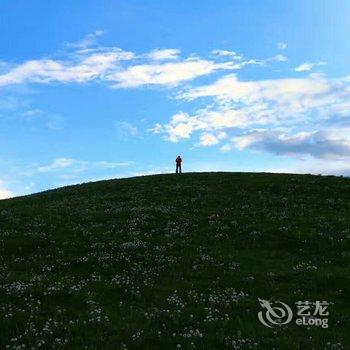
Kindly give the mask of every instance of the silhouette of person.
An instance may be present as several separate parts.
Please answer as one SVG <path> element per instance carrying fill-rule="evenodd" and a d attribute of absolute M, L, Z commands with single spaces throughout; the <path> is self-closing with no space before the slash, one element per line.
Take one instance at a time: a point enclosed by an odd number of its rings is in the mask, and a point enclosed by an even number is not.
<path fill-rule="evenodd" d="M 180 155 L 176 158 L 176 173 L 182 173 L 181 165 L 182 161 L 182 159 Z"/>

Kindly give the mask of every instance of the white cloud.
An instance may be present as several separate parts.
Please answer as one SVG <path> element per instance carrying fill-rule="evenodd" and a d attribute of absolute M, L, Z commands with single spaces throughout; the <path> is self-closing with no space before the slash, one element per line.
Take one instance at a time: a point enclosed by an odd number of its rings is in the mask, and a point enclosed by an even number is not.
<path fill-rule="evenodd" d="M 100 168 L 107 169 L 112 169 L 122 167 L 127 167 L 132 165 L 134 163 L 130 161 L 120 162 L 114 162 L 100 161 L 98 162 L 93 162 L 92 165 Z"/>
<path fill-rule="evenodd" d="M 161 174 L 172 173 L 174 172 L 174 169 L 168 166 L 162 166 L 160 167 L 155 167 L 148 170 L 144 170 L 136 171 L 131 173 L 130 176 L 144 176 Z"/>
<path fill-rule="evenodd" d="M 0 112 L 9 112 L 16 111 L 20 105 L 21 106 L 23 103 L 23 101 L 17 97 L 13 96 L 1 96 L 0 101 Z"/>
<path fill-rule="evenodd" d="M 218 106 L 211 109 L 198 112 L 196 118 L 208 123 L 213 127 L 242 127 L 253 124 L 263 125 L 282 122 L 289 124 L 292 121 L 306 121 L 313 117 L 311 112 L 317 112 L 323 119 L 332 114 L 346 114 L 350 105 L 350 101 L 346 98 L 350 96 L 349 83 L 346 79 L 330 80 L 320 76 L 312 76 L 301 79 L 283 79 L 248 81 L 241 81 L 234 75 L 228 75 L 209 85 L 192 88 L 182 92 L 178 97 L 189 101 L 200 98 L 214 98 Z"/>
<path fill-rule="evenodd" d="M 282 62 L 284 62 L 288 60 L 288 58 L 284 55 L 279 54 L 273 57 L 272 58 L 271 60 Z"/>
<path fill-rule="evenodd" d="M 230 144 L 223 144 L 225 145 L 221 146 L 220 150 L 223 152 L 228 152 L 232 150 L 233 146 Z"/>
<path fill-rule="evenodd" d="M 185 113 L 180 112 L 172 117 L 172 121 L 167 125 L 166 126 L 166 130 L 168 134 L 169 138 L 170 141 L 175 142 L 182 138 L 184 139 L 189 138 L 193 130 L 196 121 L 187 114 Z"/>
<path fill-rule="evenodd" d="M 281 42 L 277 43 L 277 48 L 281 50 L 283 50 L 287 48 L 287 44 L 284 42 Z"/>
<path fill-rule="evenodd" d="M 180 55 L 181 51 L 177 49 L 156 49 L 147 54 L 147 58 L 148 57 L 153 60 L 163 60 L 176 59 Z"/>
<path fill-rule="evenodd" d="M 219 141 L 217 137 L 211 133 L 202 133 L 200 136 L 200 145 L 205 146 L 209 146 L 217 144 Z"/>
<path fill-rule="evenodd" d="M 219 140 L 225 139 L 227 137 L 227 133 L 224 131 L 220 131 L 222 132 L 217 133 L 217 135 L 216 135 Z"/>
<path fill-rule="evenodd" d="M 48 129 L 55 130 L 59 130 L 63 129 L 65 122 L 65 118 L 59 114 L 53 113 L 49 111 L 45 111 L 37 108 L 32 108 L 29 106 L 30 107 L 22 112 L 21 111 L 21 116 L 26 122 L 37 121 L 39 120 L 45 124 Z"/>
<path fill-rule="evenodd" d="M 244 171 L 264 172 L 281 173 L 309 174 L 322 175 L 331 175 L 350 176 L 350 166 L 348 162 L 344 161 L 344 159 L 337 160 L 331 159 L 321 159 L 315 158 L 309 155 L 306 155 L 300 158 L 291 158 L 287 156 L 278 156 L 274 164 L 270 165 L 256 166 L 250 167 Z"/>
<path fill-rule="evenodd" d="M 46 125 L 49 129 L 54 130 L 59 130 L 63 129 L 64 123 L 64 119 L 62 116 L 54 114 L 51 114 L 47 115 L 47 120 Z"/>
<path fill-rule="evenodd" d="M 43 114 L 43 111 L 37 108 L 33 108 L 35 109 L 30 109 L 23 112 L 22 115 L 24 117 L 30 119 L 34 118 Z"/>
<path fill-rule="evenodd" d="M 112 169 L 122 167 L 126 167 L 131 165 L 134 163 L 131 161 L 116 162 L 104 161 L 91 161 L 79 160 L 71 158 L 67 158 L 61 157 L 63 158 L 57 158 L 53 160 L 50 164 L 38 167 L 37 171 L 42 173 L 51 172 L 56 172 L 69 171 L 68 177 L 73 173 L 79 173 L 89 169 Z"/>
<path fill-rule="evenodd" d="M 68 45 L 75 50 L 58 59 L 48 58 L 32 59 L 16 65 L 7 64 L 0 74 L 0 86 L 30 83 L 42 84 L 55 83 L 84 83 L 94 81 L 102 81 L 116 88 L 138 87 L 147 85 L 176 86 L 181 83 L 189 81 L 201 76 L 205 76 L 220 70 L 237 70 L 252 64 L 264 64 L 264 61 L 255 59 L 243 60 L 243 56 L 237 55 L 234 51 L 220 50 L 213 50 L 214 59 L 199 58 L 195 55 L 185 58 L 180 58 L 180 49 L 156 49 L 148 53 L 139 55 L 116 47 L 90 47 L 94 42 L 97 36 L 101 35 L 102 31 L 98 31 L 89 35 L 80 42 Z M 270 60 L 284 60 L 283 56 L 279 55 Z"/>
<path fill-rule="evenodd" d="M 219 70 L 225 70 L 238 69 L 242 66 L 230 62 L 222 63 L 217 63 L 213 61 L 198 59 L 188 59 L 180 62 L 157 64 L 146 64 L 131 66 L 124 70 L 118 71 L 107 76 L 107 79 L 117 83 L 113 86 L 118 88 L 137 87 L 145 85 L 154 85 L 175 86 L 182 82 L 194 79 L 200 76 L 204 76 Z"/>
<path fill-rule="evenodd" d="M 326 64 L 325 62 L 309 63 L 306 62 L 298 66 L 294 69 L 297 72 L 302 72 L 309 71 L 313 69 L 313 67 L 318 66 L 324 65 Z"/>
<path fill-rule="evenodd" d="M 243 112 L 234 110 L 226 110 L 222 109 L 216 111 L 204 109 L 205 110 L 199 110 L 196 115 L 190 116 L 189 114 L 181 112 L 173 116 L 168 124 L 162 126 L 158 124 L 157 128 L 151 129 L 151 131 L 158 133 L 162 132 L 167 134 L 168 139 L 173 142 L 177 142 L 181 139 L 186 139 L 190 138 L 191 134 L 196 131 L 210 131 L 208 132 L 216 131 L 218 132 L 217 137 L 220 140 L 224 138 L 226 134 L 223 130 L 238 127 L 242 127 L 248 124 L 249 122 L 247 115 L 254 111 L 252 110 Z"/>
<path fill-rule="evenodd" d="M 313 65 L 312 63 L 304 63 L 300 65 L 295 68 L 295 71 L 300 72 L 306 71 L 310 71 L 312 69 Z"/>
<path fill-rule="evenodd" d="M 235 69 L 240 69 L 248 65 L 258 65 L 263 66 L 267 64 L 275 61 L 280 62 L 284 62 L 288 60 L 288 58 L 284 55 L 280 54 L 264 59 L 244 59 L 244 56 L 236 53 L 235 51 L 231 51 L 218 49 L 211 51 L 212 52 L 210 53 L 216 57 L 227 60 L 235 61 Z"/>
<path fill-rule="evenodd" d="M 289 167 L 284 170 L 285 172 L 304 173 L 316 174 L 329 175 L 335 175 L 350 176 L 350 169 L 349 160 L 344 162 L 344 159 L 335 160 L 325 159 L 316 159 L 310 156 L 308 156 Z M 275 169 L 272 170 L 275 171 Z"/>
<path fill-rule="evenodd" d="M 27 186 L 26 184 L 24 188 L 27 194 L 28 193 L 31 191 L 32 191 L 33 187 L 34 189 L 36 185 L 34 182 L 29 183 Z"/>
<path fill-rule="evenodd" d="M 304 79 L 290 78 L 252 81 L 241 81 L 234 75 L 228 75 L 209 85 L 193 88 L 181 93 L 178 97 L 187 100 L 191 100 L 203 97 L 214 97 L 221 100 L 229 100 L 239 102 L 251 103 L 261 100 L 271 100 L 278 102 L 293 103 L 295 99 L 315 97 L 325 94 L 330 90 L 330 82 L 318 76 L 312 76 Z"/>
<path fill-rule="evenodd" d="M 39 167 L 38 170 L 40 172 L 47 172 L 62 169 L 72 166 L 76 161 L 74 159 L 70 158 L 56 158 L 48 165 Z"/>
<path fill-rule="evenodd" d="M 13 68 L 5 74 L 0 75 L 0 86 L 13 84 L 34 83 L 48 83 L 52 82 L 69 83 L 69 82 L 82 83 L 103 77 L 109 70 L 114 69 L 119 61 L 131 59 L 133 54 L 129 52 L 125 52 L 119 49 L 110 49 L 109 51 L 95 52 L 80 56 L 73 60 L 60 61 L 50 59 L 30 60 Z"/>
<path fill-rule="evenodd" d="M 233 60 L 240 61 L 241 65 L 239 65 L 240 68 L 244 67 L 244 66 L 252 64 L 257 65 L 264 65 L 267 63 L 275 61 L 280 62 L 284 62 L 288 60 L 288 58 L 284 55 L 280 54 L 264 59 L 249 59 L 243 60 L 243 55 L 240 55 L 233 51 L 223 50 L 216 49 L 216 50 L 211 51 L 212 55 L 213 55 L 220 58 Z"/>
<path fill-rule="evenodd" d="M 4 185 L 3 181 L 0 180 L 0 200 L 3 199 L 5 199 L 13 197 L 14 195 L 11 191 L 4 187 Z"/>
<path fill-rule="evenodd" d="M 211 51 L 211 53 L 216 56 L 219 56 L 228 58 L 236 60 L 240 60 L 243 59 L 243 56 L 238 54 L 234 51 L 225 50 L 218 49 Z"/>
<path fill-rule="evenodd" d="M 161 133 L 163 131 L 163 127 L 160 123 L 156 123 L 154 127 L 153 128 L 149 128 L 147 131 L 157 134 Z"/>
<path fill-rule="evenodd" d="M 327 131 L 298 132 L 294 134 L 288 134 L 278 130 L 255 130 L 242 135 L 236 136 L 232 140 L 236 147 L 241 150 L 247 148 L 262 151 L 268 151 L 268 152 L 280 155 L 310 155 L 314 157 L 328 159 L 344 157 L 350 157 L 350 139 L 345 139 L 338 137 Z"/>
<path fill-rule="evenodd" d="M 66 43 L 67 46 L 70 47 L 82 49 L 85 49 L 89 47 L 94 44 L 95 44 L 97 38 L 105 33 L 104 32 L 103 30 L 96 30 L 96 31 L 87 35 L 82 39 L 79 41 L 75 43 Z"/>
<path fill-rule="evenodd" d="M 222 131 L 221 132 L 213 133 L 205 132 L 200 135 L 199 144 L 201 146 L 211 146 L 219 143 L 220 141 L 221 140 L 226 138 L 227 136 L 226 132 Z"/>
<path fill-rule="evenodd" d="M 122 121 L 124 122 L 118 122 L 117 125 L 117 132 L 119 137 L 127 137 L 131 136 L 133 137 L 137 136 L 138 132 L 138 131 L 137 127 L 132 124 L 128 122 Z"/>
<path fill-rule="evenodd" d="M 345 157 L 350 150 L 350 78 L 328 79 L 324 76 L 314 74 L 304 78 L 290 78 L 250 81 L 241 81 L 234 75 L 228 75 L 211 84 L 193 88 L 181 92 L 178 98 L 190 101 L 200 98 L 212 98 L 214 102 L 190 115 L 183 112 L 174 115 L 166 125 L 157 124 L 156 132 L 165 134 L 170 141 L 176 142 L 182 139 L 188 139 L 196 132 L 200 132 L 198 145 L 207 146 L 218 144 L 220 140 L 216 135 L 220 132 L 236 135 L 234 142 L 226 142 L 221 147 L 222 151 L 248 148 L 256 150 L 262 150 L 277 154 L 307 154 L 317 158 L 334 157 Z"/>

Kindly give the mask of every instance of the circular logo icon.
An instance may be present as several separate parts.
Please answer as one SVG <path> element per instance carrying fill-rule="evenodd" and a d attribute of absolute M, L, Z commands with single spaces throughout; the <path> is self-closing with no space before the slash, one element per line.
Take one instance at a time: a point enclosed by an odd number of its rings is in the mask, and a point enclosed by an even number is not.
<path fill-rule="evenodd" d="M 293 313 L 290 307 L 286 304 L 280 301 L 272 303 L 266 300 L 258 299 L 261 305 L 265 310 L 265 312 L 261 311 L 258 313 L 258 317 L 261 323 L 267 327 L 271 328 L 282 325 L 287 324 L 292 320 Z"/>

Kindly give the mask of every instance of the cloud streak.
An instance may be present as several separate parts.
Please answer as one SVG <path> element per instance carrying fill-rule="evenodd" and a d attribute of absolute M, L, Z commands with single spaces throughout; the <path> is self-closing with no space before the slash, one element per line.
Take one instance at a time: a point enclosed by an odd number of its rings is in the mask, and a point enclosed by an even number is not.
<path fill-rule="evenodd" d="M 126 52 L 116 48 L 99 51 L 93 50 L 78 56 L 72 60 L 57 60 L 49 59 L 31 60 L 14 67 L 4 74 L 0 75 L 0 87 L 8 85 L 30 83 L 49 83 L 53 82 L 66 83 L 83 83 L 101 78 L 109 71 L 115 68 L 120 61 L 129 60 L 134 56 L 131 52 Z"/>
<path fill-rule="evenodd" d="M 146 57 L 150 58 L 152 60 L 157 60 L 155 61 L 164 60 L 172 60 L 178 58 L 181 52 L 180 50 L 176 49 L 156 49 L 147 54 Z"/>
<path fill-rule="evenodd" d="M 96 30 L 96 31 L 87 35 L 82 39 L 77 42 L 73 43 L 66 43 L 66 46 L 69 47 L 81 49 L 85 49 L 95 44 L 97 40 L 97 38 L 103 35 L 105 31 L 101 30 Z"/>
<path fill-rule="evenodd" d="M 134 163 L 130 161 L 117 162 L 101 161 L 89 161 L 81 160 L 70 158 L 61 157 L 53 159 L 51 163 L 37 168 L 37 172 L 41 173 L 58 172 L 68 170 L 71 172 L 81 172 L 91 168 L 100 169 L 113 169 L 121 167 L 128 167 Z"/>
<path fill-rule="evenodd" d="M 117 83 L 112 86 L 119 88 L 123 88 L 138 87 L 146 85 L 176 86 L 182 82 L 192 80 L 198 77 L 207 75 L 219 70 L 226 70 L 239 69 L 242 65 L 237 65 L 230 62 L 221 63 L 200 59 L 188 59 L 180 62 L 160 64 L 151 64 L 137 65 L 129 67 L 126 70 L 113 73 L 106 77 L 111 81 Z"/>
<path fill-rule="evenodd" d="M 3 199 L 5 199 L 13 197 L 14 195 L 11 191 L 6 188 L 5 188 L 4 184 L 2 180 L 0 180 L 0 200 Z"/>
<path fill-rule="evenodd" d="M 304 72 L 311 71 L 314 67 L 319 66 L 325 65 L 327 63 L 323 62 L 309 63 L 306 62 L 306 63 L 301 64 L 294 69 L 297 72 Z"/>
<path fill-rule="evenodd" d="M 164 86 L 173 87 L 185 82 L 220 71 L 237 70 L 252 64 L 263 64 L 263 61 L 254 59 L 245 59 L 233 51 L 223 50 L 213 50 L 211 58 L 202 58 L 192 55 L 188 57 L 181 57 L 181 50 L 173 48 L 155 49 L 147 53 L 139 54 L 116 47 L 103 47 L 95 45 L 97 38 L 102 35 L 104 31 L 98 30 L 75 43 L 65 44 L 73 51 L 58 59 L 48 57 L 29 60 L 19 64 L 6 63 L 0 75 L 0 87 L 11 85 L 25 84 L 74 83 L 79 84 L 96 81 L 105 83 L 114 88 L 133 88 L 147 86 Z M 285 60 L 284 56 L 278 54 L 273 60 Z"/>
<path fill-rule="evenodd" d="M 285 50 L 287 48 L 287 44 L 284 42 L 281 42 L 277 43 L 277 48 L 280 50 Z"/>

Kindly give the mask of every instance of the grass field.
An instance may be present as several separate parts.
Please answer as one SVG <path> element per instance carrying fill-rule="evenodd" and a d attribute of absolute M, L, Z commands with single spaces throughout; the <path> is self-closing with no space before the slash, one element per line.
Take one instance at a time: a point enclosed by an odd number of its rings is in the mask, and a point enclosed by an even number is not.
<path fill-rule="evenodd" d="M 350 349 L 350 178 L 303 175 L 256 173 L 190 173 L 179 175 L 159 175 L 97 182 L 63 188 L 29 196 L 0 201 L 0 243 L 1 255 L 0 278 L 0 349 L 288 349 Z M 328 327 L 296 325 L 295 318 L 288 324 L 268 328 L 258 321 L 258 312 L 262 310 L 258 298 L 273 301 L 283 301 L 295 311 L 297 301 L 329 301 Z"/>

